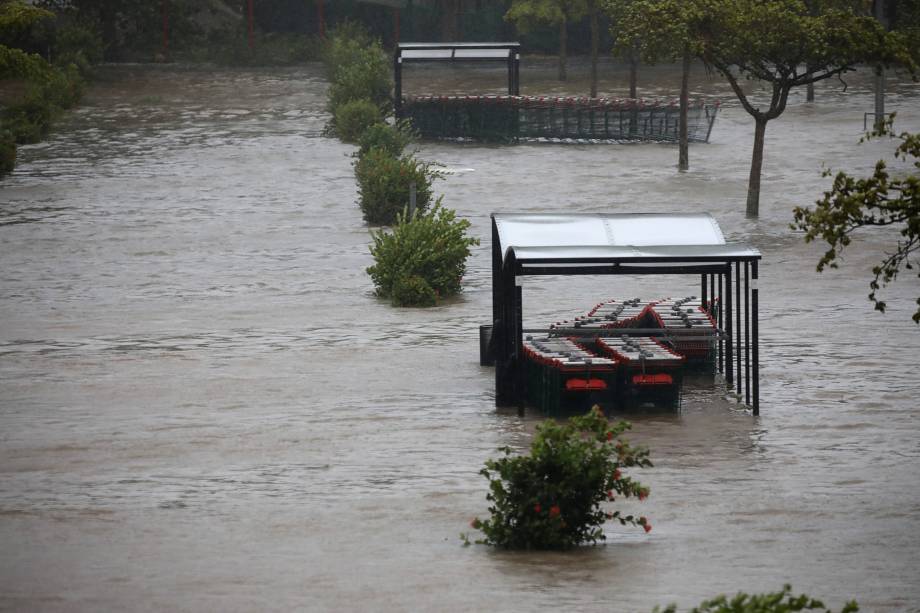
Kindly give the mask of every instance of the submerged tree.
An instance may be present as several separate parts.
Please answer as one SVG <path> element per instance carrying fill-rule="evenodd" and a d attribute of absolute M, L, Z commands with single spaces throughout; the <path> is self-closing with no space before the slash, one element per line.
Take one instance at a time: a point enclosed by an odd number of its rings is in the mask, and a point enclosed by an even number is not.
<path fill-rule="evenodd" d="M 571 21 L 582 18 L 586 11 L 585 0 L 513 0 L 512 5 L 505 15 L 506 20 L 514 22 L 519 30 L 526 31 L 541 23 L 559 26 L 559 52 L 558 77 L 560 81 L 565 81 L 567 77 L 567 27 Z"/>
<path fill-rule="evenodd" d="M 680 95 L 679 136 L 679 155 L 678 166 L 681 171 L 689 169 L 688 120 L 689 94 L 689 75 L 693 57 L 699 54 L 699 33 L 708 15 L 704 3 L 691 0 L 607 0 L 617 16 L 617 47 L 629 54 L 637 49 L 644 60 L 653 63 L 663 60 L 680 62 L 682 66 Z"/>
<path fill-rule="evenodd" d="M 870 283 L 869 299 L 874 303 L 875 309 L 884 312 L 887 304 L 877 298 L 877 290 L 895 279 L 902 268 L 913 271 L 920 265 L 917 255 L 920 250 L 920 135 L 904 132 L 896 137 L 902 141 L 895 151 L 895 157 L 905 161 L 913 159 L 914 172 L 901 177 L 891 177 L 884 160 L 877 161 L 874 173 L 870 177 L 859 179 L 842 172 L 836 175 L 832 189 L 817 201 L 815 209 L 795 207 L 793 228 L 805 231 L 806 243 L 821 237 L 830 247 L 817 263 L 817 271 L 823 271 L 826 267 L 837 268 L 838 258 L 851 241 L 851 235 L 859 228 L 877 226 L 891 226 L 899 228 L 900 237 L 893 253 L 887 254 L 884 260 L 872 270 L 874 277 Z M 886 135 L 892 136 L 890 118 L 883 127 L 870 133 L 866 138 Z M 920 325 L 920 298 L 917 298 L 918 308 L 911 318 Z"/>
<path fill-rule="evenodd" d="M 805 4 L 799 0 L 703 0 L 707 13 L 693 42 L 697 54 L 709 68 L 724 76 L 744 108 L 755 120 L 755 134 L 746 208 L 748 217 L 758 217 L 765 131 L 768 122 L 782 114 L 786 107 L 790 90 L 853 70 L 858 63 L 894 64 L 901 63 L 914 67 L 902 35 L 887 32 L 875 19 L 842 9 L 829 9 L 816 16 L 810 14 Z M 763 81 L 771 89 L 767 104 L 757 103 L 742 87 L 742 79 Z"/>

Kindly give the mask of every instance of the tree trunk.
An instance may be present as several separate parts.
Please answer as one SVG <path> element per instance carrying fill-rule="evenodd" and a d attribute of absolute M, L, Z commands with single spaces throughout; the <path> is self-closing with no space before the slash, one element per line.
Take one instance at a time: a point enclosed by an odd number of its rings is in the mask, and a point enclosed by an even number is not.
<path fill-rule="evenodd" d="M 685 171 L 689 169 L 688 119 L 689 93 L 689 76 L 691 65 L 691 57 L 689 49 L 685 46 L 683 57 L 682 74 L 680 96 L 679 140 L 679 171 Z"/>
<path fill-rule="evenodd" d="M 558 79 L 561 81 L 567 81 L 567 76 L 566 64 L 567 62 L 567 19 L 564 13 L 560 23 L 560 32 L 558 72 Z"/>
<path fill-rule="evenodd" d="M 597 86 L 598 78 L 597 74 L 598 62 L 599 34 L 598 11 L 595 7 L 591 12 L 590 17 L 591 49 L 590 84 L 590 98 L 597 98 Z"/>
<path fill-rule="evenodd" d="M 638 52 L 635 48 L 630 50 L 628 59 L 630 72 L 629 75 L 629 96 L 632 100 L 637 98 L 637 81 L 638 59 Z"/>
<path fill-rule="evenodd" d="M 807 83 L 806 90 L 806 102 L 810 103 L 815 101 L 815 94 L 814 83 Z M 807 66 L 808 70 L 807 75 L 808 79 L 812 77 L 812 73 L 811 66 Z"/>
<path fill-rule="evenodd" d="M 755 135 L 751 167 L 749 181 L 749 187 L 747 199 L 746 214 L 748 218 L 755 218 L 759 216 L 759 205 L 760 185 L 763 157 L 764 142 L 766 125 L 768 120 L 760 116 L 755 116 Z"/>
<path fill-rule="evenodd" d="M 875 95 L 874 122 L 875 130 L 880 130 L 884 127 L 885 117 L 885 76 L 884 67 L 880 65 L 876 67 L 874 83 Z"/>

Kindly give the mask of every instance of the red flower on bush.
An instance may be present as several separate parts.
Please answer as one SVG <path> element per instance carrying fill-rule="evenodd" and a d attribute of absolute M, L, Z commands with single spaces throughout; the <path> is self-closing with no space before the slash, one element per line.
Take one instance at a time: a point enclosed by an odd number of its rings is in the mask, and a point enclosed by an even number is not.
<path fill-rule="evenodd" d="M 561 511 L 560 507 L 558 505 L 554 505 L 550 507 L 549 512 L 550 517 L 556 517 L 560 515 Z"/>
<path fill-rule="evenodd" d="M 613 438 L 613 433 L 612 431 L 608 431 L 606 434 L 607 438 L 607 441 L 611 441 Z"/>
<path fill-rule="evenodd" d="M 620 480 L 622 476 L 621 470 L 617 469 L 616 469 L 613 474 L 613 479 L 616 480 Z"/>
<path fill-rule="evenodd" d="M 540 514 L 542 509 L 540 504 L 539 503 L 535 505 L 534 506 L 534 513 L 539 514 Z"/>
<path fill-rule="evenodd" d="M 608 490 L 607 492 L 607 496 L 608 500 L 614 500 L 613 490 Z"/>
<path fill-rule="evenodd" d="M 648 496 L 648 490 L 640 490 L 638 496 L 639 500 L 641 501 L 645 500 Z"/>
<path fill-rule="evenodd" d="M 650 532 L 652 529 L 652 527 L 650 523 L 647 523 L 643 526 L 646 533 Z"/>

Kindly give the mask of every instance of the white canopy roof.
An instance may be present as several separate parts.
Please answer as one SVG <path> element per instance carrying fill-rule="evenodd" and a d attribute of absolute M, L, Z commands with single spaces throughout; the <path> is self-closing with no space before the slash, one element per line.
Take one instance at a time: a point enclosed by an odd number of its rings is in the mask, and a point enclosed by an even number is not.
<path fill-rule="evenodd" d="M 506 60 L 519 50 L 519 43 L 507 42 L 500 42 L 496 43 L 399 43 L 397 49 L 399 57 L 406 61 L 465 60 Z"/>
<path fill-rule="evenodd" d="M 717 221 L 707 213 L 673 214 L 533 214 L 493 215 L 499 235 L 503 258 L 513 247 L 517 260 L 598 260 L 661 259 L 676 262 L 698 259 L 745 258 L 760 257 L 760 251 L 744 245 L 727 245 Z"/>

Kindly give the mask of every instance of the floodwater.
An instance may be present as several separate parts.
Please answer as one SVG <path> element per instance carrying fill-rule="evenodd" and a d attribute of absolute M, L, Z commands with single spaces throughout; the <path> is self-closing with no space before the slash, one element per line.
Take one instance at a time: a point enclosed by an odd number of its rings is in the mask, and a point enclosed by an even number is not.
<path fill-rule="evenodd" d="M 676 173 L 676 148 L 668 145 L 532 144 L 513 146 L 425 143 L 419 155 L 444 164 L 452 174 L 435 186 L 483 241 L 470 259 L 462 297 L 431 310 L 395 309 L 374 297 L 368 275 L 370 237 L 356 204 L 349 146 L 321 137 L 325 86 L 319 67 L 251 71 L 179 67 L 111 66 L 46 143 L 22 148 L 19 168 L 0 184 L 0 610 L 214 610 L 537 611 L 645 611 L 674 601 L 685 608 L 721 592 L 773 590 L 788 582 L 836 607 L 853 597 L 868 611 L 920 611 L 920 418 L 917 410 L 920 331 L 910 320 L 919 286 L 909 273 L 884 292 L 890 312 L 878 315 L 865 298 L 871 267 L 896 238 L 890 231 L 864 232 L 849 249 L 839 271 L 813 272 L 820 250 L 789 229 L 792 206 L 811 204 L 829 184 L 822 167 L 865 174 L 894 148 L 887 140 L 857 145 L 872 98 L 868 73 L 820 84 L 812 106 L 797 92 L 784 115 L 768 125 L 761 219 L 751 222 L 743 214 L 753 126 L 724 83 L 696 71 L 693 92 L 725 101 L 708 145 L 691 146 L 691 171 Z M 656 466 L 638 475 L 653 489 L 649 501 L 628 507 L 649 516 L 653 532 L 609 526 L 607 544 L 564 553 L 508 553 L 460 543 L 471 517 L 486 514 L 486 481 L 476 472 L 502 445 L 525 449 L 540 415 L 494 409 L 492 370 L 479 366 L 477 326 L 490 320 L 489 214 L 493 211 L 653 212 L 710 211 L 729 237 L 761 248 L 762 415 L 755 418 L 716 382 L 699 380 L 688 386 L 680 413 L 633 414 L 631 440 L 650 446 Z M 526 323 L 539 324 L 584 311 L 600 298 L 694 294 L 696 278 L 528 279 L 524 288 Z M 501 71 L 423 70 L 407 76 L 407 90 L 501 91 Z M 523 92 L 584 94 L 584 65 L 566 86 L 553 81 L 553 61 L 524 61 Z M 887 103 L 901 129 L 920 130 L 920 86 L 892 76 Z M 676 71 L 657 67 L 639 76 L 643 97 L 674 95 Z M 622 67 L 604 65 L 601 92 L 623 97 L 627 84 Z"/>

